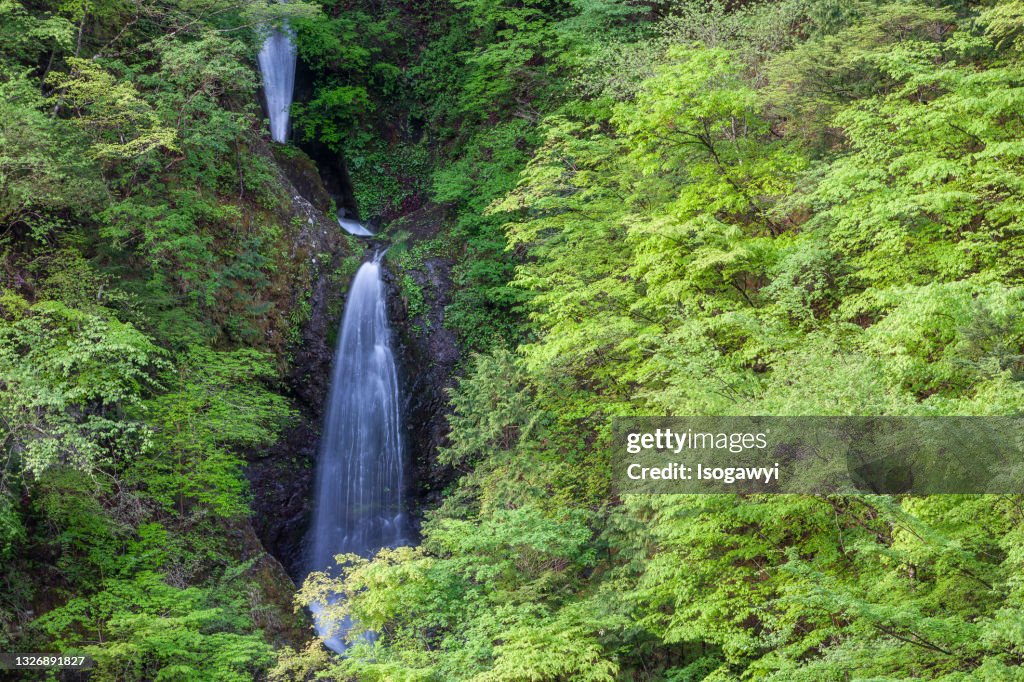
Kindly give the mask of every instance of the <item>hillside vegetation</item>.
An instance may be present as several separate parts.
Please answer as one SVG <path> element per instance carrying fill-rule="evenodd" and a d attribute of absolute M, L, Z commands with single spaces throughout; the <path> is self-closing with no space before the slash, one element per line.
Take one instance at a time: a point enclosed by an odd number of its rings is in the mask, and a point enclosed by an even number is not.
<path fill-rule="evenodd" d="M 1024 400 L 1024 8 L 1020 1 L 781 0 L 774 2 L 595 0 L 338 0 L 280 5 L 152 0 L 67 3 L 0 0 L 0 429 L 6 454 L 0 480 L 0 651 L 81 651 L 97 658 L 96 680 L 200 680 L 647 681 L 1024 680 L 1024 510 L 1021 496 L 616 496 L 610 488 L 611 420 L 616 415 L 1020 415 Z M 439 463 L 456 473 L 439 507 L 425 511 L 420 544 L 349 562 L 340 580 L 314 576 L 299 591 L 300 604 L 334 590 L 348 595 L 337 607 L 377 637 L 357 640 L 347 659 L 283 638 L 252 577 L 258 554 L 244 549 L 252 493 L 243 475 L 245 451 L 273 444 L 295 414 L 281 386 L 305 321 L 303 290 L 325 259 L 295 246 L 304 229 L 261 121 L 255 60 L 260 27 L 286 20 L 294 30 L 305 81 L 293 112 L 295 141 L 344 155 L 362 217 L 385 224 L 430 203 L 446 206 L 448 219 L 434 240 L 388 254 L 398 267 L 430 253 L 454 260 L 455 289 L 444 316 L 465 352 Z M 407 306 L 422 305 L 423 293 L 406 277 L 400 291 Z"/>

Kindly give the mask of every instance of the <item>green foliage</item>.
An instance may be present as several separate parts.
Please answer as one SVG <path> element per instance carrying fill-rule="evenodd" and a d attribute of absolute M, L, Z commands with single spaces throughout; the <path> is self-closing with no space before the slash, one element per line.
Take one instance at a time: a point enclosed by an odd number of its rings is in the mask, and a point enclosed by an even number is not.
<path fill-rule="evenodd" d="M 74 26 L 64 17 L 49 15 L 35 15 L 29 12 L 23 3 L 13 0 L 5 0 L 0 6 L 0 44 L 5 63 L 9 60 L 32 60 L 47 49 L 68 49 L 72 46 Z"/>
<path fill-rule="evenodd" d="M 735 670 L 745 669 L 773 680 L 841 679 L 845 671 L 884 679 L 910 669 L 934 678 L 953 671 L 967 660 L 991 656 L 990 665 L 1001 659 L 1003 653 L 985 649 L 976 617 L 1008 597 L 996 578 L 1009 568 L 996 546 L 1009 528 L 1003 501 L 984 497 L 893 501 L 885 498 L 713 498 L 667 496 L 631 499 L 626 505 L 652 528 L 661 550 L 645 568 L 636 595 L 665 641 L 708 641 L 719 646 L 722 665 Z M 986 532 L 969 531 L 970 519 L 984 519 Z"/>
<path fill-rule="evenodd" d="M 583 514 L 571 513 L 550 518 L 531 508 L 498 511 L 480 523 L 448 519 L 435 522 L 422 549 L 383 550 L 373 562 L 344 555 L 343 578 L 335 581 L 322 574 L 313 574 L 299 594 L 300 603 L 322 602 L 331 592 L 346 595 L 327 610 L 336 617 L 352 613 L 361 628 L 372 629 L 402 646 L 390 649 L 357 642 L 351 656 L 338 662 L 328 673 L 339 677 L 350 675 L 363 679 L 525 680 L 567 675 L 575 679 L 610 680 L 616 668 L 593 642 L 597 633 L 578 622 L 578 614 L 560 609 L 567 590 L 579 586 L 579 572 L 592 565 L 595 559 Z"/>
<path fill-rule="evenodd" d="M 39 93 L 37 86 L 23 73 L 5 69 L 0 75 L 0 171 L 5 179 L 0 189 L 0 222 L 8 226 L 23 226 L 35 234 L 44 235 L 60 228 L 68 217 L 82 218 L 97 205 L 97 199 L 102 193 L 98 169 L 91 159 L 78 151 L 83 138 L 75 127 L 63 121 L 53 121 L 44 112 L 47 102 Z"/>
<path fill-rule="evenodd" d="M 140 401 L 143 391 L 155 384 L 155 372 L 164 365 L 163 354 L 149 338 L 131 325 L 119 321 L 109 310 L 81 311 L 56 301 L 44 301 L 31 306 L 10 294 L 4 303 L 5 317 L 0 323 L 0 377 L 7 390 L 1 393 L 5 436 L 17 459 L 16 471 L 23 468 L 37 474 L 58 463 L 89 471 L 118 460 L 127 451 L 139 448 L 146 439 L 144 428 L 136 422 L 118 420 L 120 411 Z"/>
<path fill-rule="evenodd" d="M 372 148 L 372 116 L 380 113 L 376 104 L 387 98 L 401 95 L 402 73 L 393 63 L 391 52 L 398 39 L 395 12 L 385 5 L 381 7 L 362 6 L 354 8 L 345 3 L 327 0 L 322 4 L 326 15 L 292 20 L 298 52 L 303 61 L 311 66 L 315 75 L 312 94 L 309 101 L 294 104 L 295 127 L 302 139 L 323 144 L 336 153 L 354 156 Z"/>
<path fill-rule="evenodd" d="M 508 242 L 499 221 L 485 215 L 487 207 L 514 187 L 517 174 L 528 158 L 527 150 L 536 143 L 536 135 L 532 127 L 521 121 L 513 121 L 480 132 L 467 142 L 454 162 L 433 174 L 433 194 L 436 201 L 453 203 L 460 213 L 452 235 L 465 247 L 464 257 L 454 273 L 458 285 L 451 303 L 446 310 L 446 325 L 457 331 L 464 347 L 482 351 L 495 343 L 508 342 L 516 338 L 519 307 L 524 298 L 523 293 L 506 286 L 512 275 L 512 268 L 505 253 Z"/>
<path fill-rule="evenodd" d="M 176 132 L 168 127 L 162 126 L 158 115 L 140 95 L 131 83 L 117 80 L 113 75 L 94 62 L 82 59 L 69 59 L 70 74 L 54 73 L 49 82 L 60 95 L 61 99 L 75 112 L 75 121 L 91 140 L 90 154 L 99 161 L 109 163 L 126 162 L 142 162 L 155 150 L 176 151 Z"/>
<path fill-rule="evenodd" d="M 423 319 L 428 310 L 423 290 L 411 275 L 407 274 L 403 274 L 399 281 L 402 298 L 408 315 L 410 319 L 419 318 Z M 422 333 L 425 329 L 419 329 L 417 333 Z"/>
<path fill-rule="evenodd" d="M 224 3 L 0 2 L 0 412 L 5 458 L 0 474 L 0 640 L 5 648 L 89 653 L 99 680 L 495 680 L 786 681 L 1021 679 L 1022 538 L 1019 497 L 614 496 L 610 490 L 610 419 L 617 414 L 1019 415 L 1024 401 L 1023 11 L 1020 2 L 834 1 L 634 3 L 624 0 Z M 309 313 L 309 298 L 286 291 L 308 273 L 294 256 L 298 229 L 261 135 L 253 58 L 264 27 L 291 27 L 311 88 L 293 110 L 298 140 L 343 156 L 363 219 L 386 222 L 434 200 L 449 216 L 436 240 L 392 253 L 409 313 L 421 317 L 435 300 L 410 273 L 434 257 L 452 258 L 455 287 L 445 317 L 467 358 L 451 397 L 450 434 L 436 461 L 458 475 L 423 521 L 420 546 L 382 550 L 374 559 L 340 556 L 340 577 L 312 574 L 298 594 L 299 606 L 330 601 L 329 614 L 356 619 L 347 657 L 332 657 L 317 643 L 273 653 L 253 619 L 244 538 L 250 503 L 242 453 L 272 444 L 293 413 L 274 382 Z M 343 283 L 359 260 L 351 257 L 330 277 Z"/>
<path fill-rule="evenodd" d="M 393 148 L 384 147 L 378 142 L 368 142 L 364 148 L 348 148 L 348 167 L 354 187 L 361 218 L 365 220 L 387 219 L 399 215 L 404 211 L 414 207 L 423 190 L 429 162 L 426 149 L 418 146 L 400 146 Z"/>
<path fill-rule="evenodd" d="M 355 644 L 343 662 L 292 651 L 278 663 L 281 680 L 299 671 L 349 679 L 518 680 L 601 679 L 659 681 L 913 679 L 1019 679 L 1020 496 L 631 496 L 617 500 L 608 492 L 609 424 L 612 415 L 712 414 L 1018 415 L 1024 402 L 1024 293 L 1021 266 L 1021 69 L 1018 4 L 885 2 L 748 4 L 682 3 L 645 26 L 619 3 L 517 4 L 465 1 L 464 25 L 447 33 L 473 46 L 457 78 L 424 71 L 449 97 L 432 112 L 470 110 L 433 180 L 434 196 L 455 210 L 453 234 L 465 242 L 457 297 L 447 312 L 465 347 L 488 350 L 471 356 L 452 395 L 449 442 L 438 459 L 459 472 L 440 506 L 426 515 L 420 547 L 384 551 L 372 560 L 341 556 L 341 579 L 314 574 L 301 589 L 301 604 L 343 594 L 333 608 L 378 636 Z M 525 313 L 499 335 L 492 332 L 510 312 Z"/>
<path fill-rule="evenodd" d="M 1012 46 L 1018 53 L 1024 50 L 1024 11 L 1024 4 L 1016 0 L 999 3 L 982 11 L 980 19 L 986 30 L 986 33 L 994 38 L 997 47 L 1007 47 Z"/>
<path fill-rule="evenodd" d="M 452 446 L 441 451 L 439 457 L 442 463 L 453 464 L 482 459 L 496 451 L 515 449 L 523 439 L 531 436 L 539 417 L 536 402 L 524 389 L 528 378 L 508 351 L 500 350 L 491 355 L 478 355 L 474 357 L 470 373 L 459 382 L 458 390 L 452 392 L 451 401 L 453 412 L 449 422 L 453 432 Z"/>
<path fill-rule="evenodd" d="M 167 584 L 161 575 L 146 570 L 129 579 L 110 579 L 103 581 L 100 591 L 90 598 L 76 598 L 40 619 L 36 624 L 53 637 L 54 644 L 66 651 L 89 655 L 97 661 L 93 676 L 97 680 L 249 680 L 270 658 L 270 648 L 259 635 L 249 632 L 253 626 L 239 599 L 226 604 L 216 599 L 215 590 L 175 587 Z"/>
<path fill-rule="evenodd" d="M 251 447 L 272 444 L 279 428 L 291 414 L 285 399 L 265 388 L 260 382 L 277 375 L 267 355 L 251 350 L 216 352 L 204 347 L 194 347 L 164 381 L 169 390 L 139 405 L 138 412 L 153 428 L 152 448 L 135 466 L 128 479 L 145 488 L 150 498 L 184 514 L 187 506 L 198 514 L 212 513 L 221 517 L 240 517 L 248 513 L 247 487 L 241 472 L 243 461 L 229 447 Z"/>
<path fill-rule="evenodd" d="M 295 113 L 302 135 L 305 139 L 320 141 L 336 149 L 341 149 L 344 143 L 350 141 L 350 129 L 359 123 L 362 117 L 372 112 L 372 106 L 365 88 L 358 86 L 337 86 L 319 89 L 315 98 L 308 102 L 295 106 Z"/>
<path fill-rule="evenodd" d="M 302 2 L 275 5 L 159 2 L 141 9 L 119 2 L 7 2 L 0 3 L 0 433 L 4 452 L 0 469 L 0 640 L 5 650 L 61 650 L 91 654 L 98 664 L 91 678 L 108 680 L 250 680 L 264 676 L 272 651 L 250 614 L 258 589 L 239 577 L 252 567 L 241 560 L 250 547 L 239 545 L 251 509 L 242 453 L 274 442 L 292 413 L 277 384 L 290 298 L 282 283 L 304 280 L 307 265 L 293 257 L 292 198 L 280 188 L 279 172 L 260 137 L 252 26 L 313 18 L 318 10 Z"/>

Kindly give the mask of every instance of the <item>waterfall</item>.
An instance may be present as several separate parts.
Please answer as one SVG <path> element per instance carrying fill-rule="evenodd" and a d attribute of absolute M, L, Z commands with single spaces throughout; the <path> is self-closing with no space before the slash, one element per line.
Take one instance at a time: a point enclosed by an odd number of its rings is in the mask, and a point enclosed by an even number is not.
<path fill-rule="evenodd" d="M 368 230 L 365 226 L 357 221 L 340 216 L 337 219 L 340 226 L 350 234 L 358 236 L 373 236 L 373 233 Z"/>
<path fill-rule="evenodd" d="M 385 294 L 379 257 L 360 266 L 349 291 L 336 351 L 328 405 L 320 447 L 314 517 L 308 540 L 308 571 L 327 571 L 334 565 L 333 556 L 342 552 L 370 556 L 384 546 L 398 546 L 407 542 L 407 525 L 403 510 L 403 443 L 397 375 L 385 305 Z M 344 650 L 343 636 L 350 624 L 322 622 L 318 605 L 313 605 L 315 626 L 329 647 L 339 653 Z M 342 632 L 326 637 L 332 628 Z"/>
<path fill-rule="evenodd" d="M 280 144 L 286 142 L 288 133 L 290 108 L 293 95 L 296 66 L 296 50 L 291 38 L 290 30 L 286 28 L 282 30 L 272 30 L 266 38 L 258 56 L 259 65 L 262 76 L 272 139 Z"/>

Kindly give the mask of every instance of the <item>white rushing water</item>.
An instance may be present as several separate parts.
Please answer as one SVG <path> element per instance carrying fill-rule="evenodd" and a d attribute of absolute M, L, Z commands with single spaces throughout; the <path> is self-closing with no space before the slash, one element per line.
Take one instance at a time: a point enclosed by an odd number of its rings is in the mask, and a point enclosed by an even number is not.
<path fill-rule="evenodd" d="M 380 549 L 408 543 L 407 524 L 403 511 L 404 453 L 398 382 L 385 303 L 385 292 L 379 258 L 360 267 L 349 291 L 336 352 L 318 464 L 314 518 L 308 539 L 308 571 L 327 571 L 334 565 L 333 556 L 344 552 L 370 556 Z M 315 626 L 329 647 L 339 653 L 344 650 L 344 635 L 350 624 L 327 622 L 320 617 L 321 606 L 313 605 Z"/>
<path fill-rule="evenodd" d="M 367 229 L 364 225 L 354 220 L 338 216 L 337 220 L 340 226 L 350 234 L 358 236 L 373 236 L 373 233 Z"/>
<path fill-rule="evenodd" d="M 286 142 L 289 128 L 289 118 L 294 88 L 297 53 L 288 28 L 284 30 L 272 30 L 265 40 L 258 56 L 259 65 L 262 76 L 272 139 L 280 144 Z"/>

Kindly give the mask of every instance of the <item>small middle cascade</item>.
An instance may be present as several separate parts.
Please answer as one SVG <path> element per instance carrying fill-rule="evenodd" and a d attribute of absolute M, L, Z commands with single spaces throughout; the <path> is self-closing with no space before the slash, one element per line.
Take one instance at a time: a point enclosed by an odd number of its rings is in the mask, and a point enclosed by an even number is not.
<path fill-rule="evenodd" d="M 337 219 L 340 226 L 348 233 L 357 236 L 374 236 L 372 232 L 361 223 L 355 220 L 346 217 L 342 214 L 338 214 Z"/>

